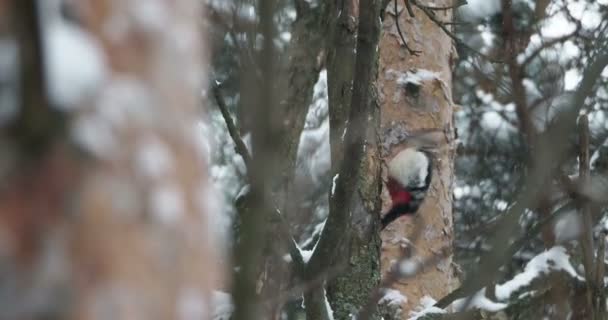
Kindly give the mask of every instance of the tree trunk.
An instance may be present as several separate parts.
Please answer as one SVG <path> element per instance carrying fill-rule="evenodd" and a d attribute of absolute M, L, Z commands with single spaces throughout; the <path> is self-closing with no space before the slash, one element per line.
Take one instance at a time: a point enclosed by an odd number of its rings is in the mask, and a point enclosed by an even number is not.
<path fill-rule="evenodd" d="M 312 6 L 305 1 L 299 1 L 297 5 L 297 16 L 292 25 L 291 40 L 285 52 L 286 58 L 279 61 L 279 55 L 276 51 L 271 55 L 265 52 L 256 57 L 260 61 L 251 61 L 247 67 L 242 69 L 243 79 L 240 96 L 249 98 L 241 100 L 244 115 L 248 118 L 256 119 L 251 129 L 254 142 L 252 164 L 248 169 L 249 184 L 253 186 L 251 195 L 239 214 L 243 219 L 240 235 L 250 240 L 240 240 L 235 259 L 236 264 L 245 269 L 254 268 L 256 274 L 245 281 L 241 277 L 234 280 L 237 306 L 236 319 L 280 318 L 283 304 L 288 298 L 286 294 L 290 285 L 288 267 L 283 258 L 293 240 L 287 221 L 298 220 L 298 196 L 294 190 L 294 179 L 299 141 L 313 94 L 313 89 L 321 69 L 324 55 L 325 30 L 328 16 L 327 4 Z M 269 6 L 262 1 L 260 11 L 265 14 L 260 20 L 261 24 L 272 23 L 277 13 L 274 5 Z M 257 209 L 264 212 L 252 215 L 256 203 L 263 195 L 253 193 L 261 182 L 267 185 L 265 195 L 266 203 Z M 241 298 L 242 286 L 248 282 L 256 286 L 254 294 Z M 253 312 L 239 310 L 238 305 L 246 302 L 259 307 Z M 258 250 L 263 247 L 255 262 L 242 260 L 244 256 Z M 273 95 L 266 97 L 259 97 L 260 87 L 264 88 L 268 85 Z M 284 219 L 277 219 L 274 214 L 277 208 Z M 255 147 L 264 144 L 268 144 L 265 148 Z M 303 276 L 295 270 L 296 277 Z M 264 39 L 272 38 L 264 33 Z M 260 79 L 264 80 L 261 87 Z"/>
<path fill-rule="evenodd" d="M 330 197 L 330 212 L 322 234 L 307 269 L 307 281 L 322 276 L 327 284 L 327 297 L 335 319 L 351 319 L 360 313 L 362 307 L 367 305 L 370 297 L 379 282 L 379 253 L 380 243 L 375 222 L 379 208 L 379 161 L 377 129 L 379 125 L 379 115 L 373 82 L 377 71 L 377 44 L 379 40 L 381 1 L 375 0 L 350 1 L 336 21 L 338 25 L 332 29 L 335 34 L 329 50 L 328 64 L 329 111 L 332 126 L 338 124 L 340 129 L 332 128 L 332 166 L 337 173 Z M 323 312 L 322 290 L 316 290 L 306 295 L 307 319 L 325 319 Z M 354 56 L 344 59 L 353 63 L 354 72 L 337 67 L 340 62 L 335 54 L 346 51 Z M 354 38 L 354 29 L 357 24 L 356 55 L 352 51 L 352 42 L 346 38 L 338 41 L 340 33 Z M 369 313 L 377 317 L 374 306 Z"/>
<path fill-rule="evenodd" d="M 396 281 L 392 286 L 408 298 L 402 305 L 402 319 L 408 318 L 409 311 L 416 307 L 422 297 L 427 295 L 437 300 L 448 293 L 455 284 L 451 254 L 443 257 L 445 248 L 451 249 L 453 237 L 452 192 L 454 177 L 455 137 L 453 121 L 453 103 L 451 94 L 452 66 L 456 53 L 451 40 L 426 14 L 410 1 L 415 16 L 410 16 L 406 8 L 399 6 L 396 13 L 392 1 L 388 7 L 383 25 L 383 33 L 380 42 L 380 66 L 378 84 L 381 106 L 382 153 L 386 163 L 402 149 L 418 144 L 413 137 L 422 132 L 434 132 L 422 147 L 431 147 L 433 156 L 433 173 L 430 187 L 425 200 L 415 215 L 400 218 L 382 232 L 382 250 L 381 265 L 384 276 L 397 263 L 403 260 L 424 264 L 425 261 L 440 261 L 422 269 L 413 277 Z M 452 10 L 433 11 L 438 21 L 452 21 Z M 437 1 L 417 1 L 418 4 L 439 7 L 453 5 L 451 0 Z M 398 29 L 400 27 L 410 49 L 421 51 L 419 55 L 410 54 L 402 44 Z M 391 202 L 387 191 L 383 191 L 383 213 L 390 208 Z M 396 14 L 399 18 L 399 26 L 395 19 Z"/>
<path fill-rule="evenodd" d="M 65 131 L 73 135 L 57 134 L 51 139 L 37 139 L 35 152 L 23 145 L 20 137 L 40 137 L 40 129 L 56 130 L 51 127 L 29 127 L 33 120 L 45 120 L 54 108 L 47 102 L 28 100 L 21 103 L 16 132 L 21 134 L 0 149 L 3 156 L 10 153 L 18 159 L 2 174 L 4 182 L 0 191 L 0 217 L 3 262 L 1 292 L 10 292 L 10 298 L 0 303 L 0 319 L 207 319 L 209 290 L 219 283 L 217 266 L 213 265 L 214 232 L 209 223 L 210 210 L 214 210 L 206 181 L 206 152 L 201 146 L 196 128 L 200 107 L 201 72 L 205 71 L 198 27 L 201 13 L 193 1 L 155 1 L 161 21 L 135 19 L 141 8 L 137 0 L 122 1 L 74 1 L 91 38 L 106 59 L 105 76 L 90 96 L 82 98 L 80 105 L 66 111 Z M 52 14 L 35 8 L 36 1 L 13 0 L 15 4 L 30 3 L 28 10 L 17 9 L 11 13 L 15 22 L 33 21 L 22 15 L 33 15 L 39 23 L 41 18 L 37 13 Z M 41 50 L 25 43 L 43 38 L 34 33 L 48 29 L 28 28 L 30 33 L 17 36 L 20 50 Z M 22 87 L 23 92 L 44 100 L 44 85 Z M 36 72 L 43 83 L 41 61 L 33 74 L 29 64 L 23 62 L 20 66 L 30 79 Z M 28 52 L 28 57 L 42 57 L 42 52 Z M 79 28 L 57 20 L 65 28 Z M 88 68 L 84 63 L 69 68 Z M 65 48 L 67 58 L 72 48 Z"/>
<path fill-rule="evenodd" d="M 279 143 L 277 158 L 279 171 L 272 167 L 279 185 L 276 198 L 287 221 L 297 221 L 301 219 L 298 200 L 294 183 L 296 163 L 300 138 L 304 127 L 306 116 L 313 98 L 313 88 L 321 71 L 324 54 L 325 31 L 327 24 L 329 6 L 326 2 L 313 7 L 303 2 L 297 13 L 297 18 L 292 25 L 292 37 L 287 52 L 286 81 L 278 81 L 279 92 L 286 92 L 285 96 L 281 96 L 281 103 L 275 112 L 281 114 L 281 133 L 275 137 L 273 143 Z M 268 275 L 263 287 L 261 296 L 270 301 L 279 301 L 270 305 L 271 312 L 273 319 L 280 319 L 283 306 L 280 301 L 286 301 L 285 297 L 277 297 L 277 292 L 284 292 L 288 290 L 289 284 L 288 277 L 293 276 L 300 278 L 303 274 L 290 275 L 283 259 L 292 235 L 292 230 L 289 229 L 277 234 L 276 230 L 282 230 L 281 223 L 275 220 L 269 222 L 270 226 L 265 237 L 267 252 L 263 266 L 263 273 Z M 313 215 L 309 213 L 305 216 L 309 218 Z"/>

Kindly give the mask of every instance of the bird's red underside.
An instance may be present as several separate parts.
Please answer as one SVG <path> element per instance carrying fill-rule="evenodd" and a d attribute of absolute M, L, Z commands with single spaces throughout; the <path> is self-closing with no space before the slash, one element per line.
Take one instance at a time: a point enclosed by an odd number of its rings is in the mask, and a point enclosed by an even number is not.
<path fill-rule="evenodd" d="M 398 182 L 391 178 L 390 177 L 387 183 L 387 187 L 393 203 L 393 206 L 401 204 L 405 204 L 409 203 L 412 197 L 410 193 L 403 188 Z"/>

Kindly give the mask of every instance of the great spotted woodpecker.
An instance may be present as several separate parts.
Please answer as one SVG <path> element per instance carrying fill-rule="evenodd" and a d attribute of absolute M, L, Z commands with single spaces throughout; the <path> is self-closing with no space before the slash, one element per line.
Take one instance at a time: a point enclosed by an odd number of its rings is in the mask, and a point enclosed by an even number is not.
<path fill-rule="evenodd" d="M 391 209 L 381 218 L 382 230 L 389 224 L 403 215 L 415 213 L 423 201 L 431 181 L 432 171 L 432 161 L 430 155 L 426 152 L 418 150 L 414 148 L 407 148 L 398 153 L 388 164 L 388 180 L 386 185 L 392 201 Z"/>

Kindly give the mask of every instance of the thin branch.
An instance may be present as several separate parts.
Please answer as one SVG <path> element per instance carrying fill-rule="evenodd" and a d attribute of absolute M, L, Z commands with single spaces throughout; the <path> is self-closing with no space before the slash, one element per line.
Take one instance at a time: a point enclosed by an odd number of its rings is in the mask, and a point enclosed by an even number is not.
<path fill-rule="evenodd" d="M 559 37 L 552 39 L 549 41 L 544 43 L 538 48 L 525 58 L 523 62 L 520 64 L 523 68 L 524 67 L 528 64 L 537 56 L 544 50 L 553 46 L 558 43 L 560 43 L 566 41 L 571 38 L 577 34 L 579 30 L 577 28 L 575 31 L 569 34 Z"/>
<path fill-rule="evenodd" d="M 394 9 L 395 13 L 394 15 L 396 27 L 399 35 L 402 41 L 402 45 L 406 48 L 411 55 L 417 56 L 422 52 L 413 49 L 409 47 L 401 30 L 399 18 L 400 18 L 401 14 L 398 10 L 397 0 L 394 0 Z M 410 9 L 408 7 L 408 13 Z"/>
<path fill-rule="evenodd" d="M 467 26 L 471 26 L 473 25 L 469 22 L 455 21 L 441 21 L 442 24 L 447 25 L 454 25 Z"/>
<path fill-rule="evenodd" d="M 223 97 L 220 91 L 219 85 L 214 85 L 212 89 L 216 101 L 225 122 L 230 136 L 235 144 L 235 149 L 239 155 L 243 158 L 247 171 L 250 172 L 252 159 L 250 154 L 243 140 L 239 134 L 236 126 L 228 110 L 227 106 Z"/>
<path fill-rule="evenodd" d="M 415 15 L 410 3 L 409 4 L 409 0 L 404 0 L 404 3 L 409 15 L 413 18 L 415 18 Z"/>
<path fill-rule="evenodd" d="M 232 139 L 235 144 L 235 148 L 238 154 L 242 156 L 248 173 L 248 179 L 250 178 L 249 173 L 251 169 L 251 156 L 242 138 L 239 134 L 222 95 L 218 85 L 214 85 L 212 90 L 218 106 L 226 124 L 229 133 Z M 305 266 L 301 253 L 291 233 L 289 224 L 276 206 L 274 206 L 275 217 L 279 220 L 282 232 L 286 234 L 290 240 L 288 247 L 289 253 L 295 266 L 296 273 L 299 277 L 303 274 Z"/>
<path fill-rule="evenodd" d="M 517 60 L 520 50 L 517 44 L 520 39 L 516 36 L 516 32 L 514 22 L 514 16 L 511 1 L 502 1 L 502 12 L 503 16 L 502 25 L 502 32 L 504 39 L 505 46 L 504 51 L 507 55 L 506 59 L 508 66 L 508 71 L 511 82 L 512 99 L 515 105 L 520 131 L 525 142 L 528 151 L 533 150 L 536 146 L 536 141 L 537 131 L 532 121 L 530 113 L 530 109 L 527 102 L 526 91 L 523 85 L 523 80 L 525 76 L 525 70 L 518 64 Z M 528 158 L 528 168 L 535 165 L 532 158 Z M 542 198 L 547 198 L 544 194 Z"/>
<path fill-rule="evenodd" d="M 457 44 L 463 47 L 477 55 L 491 62 L 496 63 L 502 63 L 503 61 L 489 56 L 483 53 L 467 44 L 459 38 L 452 32 L 448 29 L 444 23 L 438 19 L 432 11 L 423 5 L 419 4 L 417 0 L 407 0 L 423 11 L 427 17 L 443 30 L 445 34 L 453 40 Z"/>
<path fill-rule="evenodd" d="M 520 237 L 509 246 L 505 251 L 505 257 L 513 257 L 521 248 L 539 235 L 544 228 L 554 223 L 559 218 L 575 209 L 574 203 L 568 203 L 554 211 L 552 215 L 542 220 L 528 229 L 527 232 Z M 459 298 L 467 296 L 477 291 L 470 288 L 463 284 L 462 286 L 456 289 L 438 301 L 435 305 L 440 308 L 445 308 L 455 300 Z M 485 254 L 492 253 L 491 249 Z M 484 285 L 480 286 L 481 287 L 486 286 Z"/>

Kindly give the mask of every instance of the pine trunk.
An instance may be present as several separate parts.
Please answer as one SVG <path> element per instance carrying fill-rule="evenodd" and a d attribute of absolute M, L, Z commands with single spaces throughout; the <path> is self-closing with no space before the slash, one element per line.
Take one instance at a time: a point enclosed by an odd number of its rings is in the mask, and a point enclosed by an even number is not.
<path fill-rule="evenodd" d="M 214 234 L 207 216 L 213 208 L 206 177 L 206 153 L 197 137 L 197 120 L 200 113 L 200 90 L 204 66 L 198 22 L 202 14 L 193 1 L 155 1 L 162 24 L 136 17 L 142 8 L 138 0 L 116 1 L 71 1 L 85 26 L 67 25 L 63 28 L 85 28 L 87 37 L 95 40 L 101 55 L 105 57 L 105 78 L 96 86 L 97 90 L 70 109 L 53 107 L 46 96 L 46 85 L 42 40 L 47 28 L 37 28 L 46 12 L 36 7 L 44 1 L 13 0 L 13 11 L 9 11 L 16 30 L 20 53 L 25 57 L 20 66 L 22 78 L 32 84 L 22 88 L 22 96 L 37 97 L 20 101 L 18 120 L 11 124 L 14 135 L 0 147 L 1 155 L 9 155 L 17 160 L 2 168 L 3 185 L 0 189 L 0 218 L 2 245 L 2 267 L 0 291 L 10 293 L 0 304 L 0 319 L 208 319 L 210 289 L 219 282 L 217 266 L 213 265 Z M 77 58 L 69 68 L 89 68 Z M 57 125 L 31 126 L 27 124 L 52 123 L 58 117 Z M 73 47 L 61 47 L 69 59 Z M 57 28 L 67 22 L 57 21 Z"/>
<path fill-rule="evenodd" d="M 433 155 L 433 173 L 430 187 L 425 200 L 415 215 L 401 218 L 390 225 L 382 233 L 381 265 L 384 277 L 398 262 L 409 261 L 425 266 L 412 277 L 402 277 L 391 285 L 398 290 L 408 299 L 402 306 L 402 318 L 407 319 L 410 311 L 418 306 L 422 297 L 429 296 L 437 300 L 447 294 L 455 285 L 451 254 L 451 250 L 453 237 L 452 190 L 454 178 L 455 132 L 453 122 L 454 105 L 451 94 L 452 80 L 452 64 L 456 54 L 452 41 L 426 14 L 411 2 L 413 15 L 409 14 L 408 9 L 399 4 L 396 12 L 392 0 L 388 6 L 383 25 L 383 32 L 380 42 L 380 63 L 378 83 L 381 106 L 382 154 L 386 162 L 403 149 L 414 145 L 420 146 L 414 137 L 424 133 L 432 132 L 422 147 L 430 147 Z M 434 15 L 438 21 L 452 21 L 452 10 L 435 10 Z M 437 1 L 416 1 L 420 5 L 440 7 L 453 5 L 451 0 Z M 387 191 L 383 190 L 383 213 L 392 205 Z M 421 51 L 416 55 L 409 52 L 403 44 L 399 29 L 412 50 Z M 397 16 L 399 25 L 395 24 Z"/>

